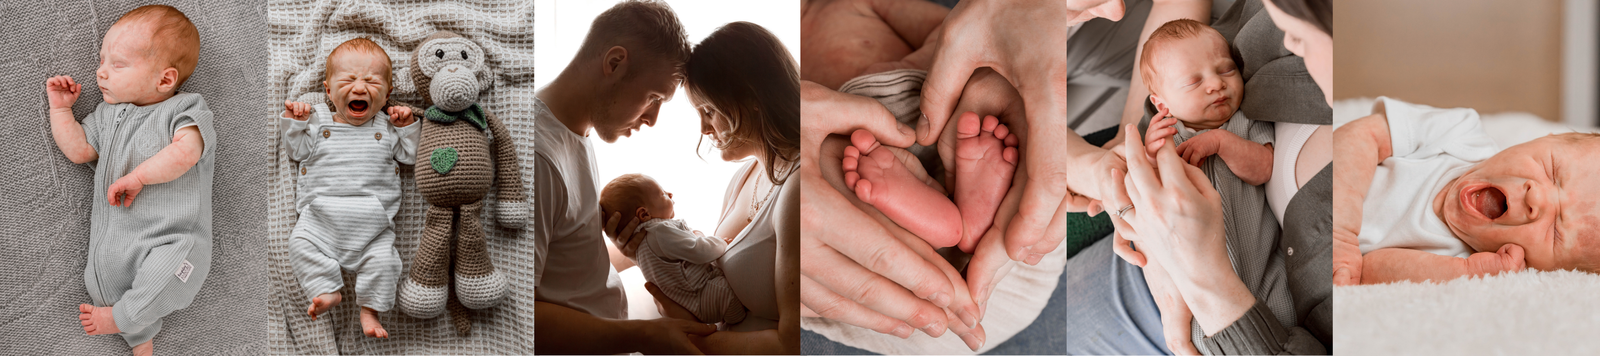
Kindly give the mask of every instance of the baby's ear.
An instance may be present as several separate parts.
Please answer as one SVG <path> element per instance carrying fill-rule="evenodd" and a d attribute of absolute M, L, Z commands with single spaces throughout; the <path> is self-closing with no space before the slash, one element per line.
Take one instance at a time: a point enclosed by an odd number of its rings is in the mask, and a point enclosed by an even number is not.
<path fill-rule="evenodd" d="M 1165 110 L 1169 110 L 1165 104 L 1164 100 L 1157 95 L 1153 93 L 1148 97 L 1152 103 L 1157 109 L 1158 111 Z"/>
<path fill-rule="evenodd" d="M 636 217 L 641 223 L 650 219 L 650 214 L 644 207 L 640 207 L 636 209 Z"/>
<path fill-rule="evenodd" d="M 162 71 L 162 75 L 158 83 L 158 90 L 166 92 L 175 91 L 177 90 L 179 73 L 177 69 L 172 67 L 168 67 Z"/>

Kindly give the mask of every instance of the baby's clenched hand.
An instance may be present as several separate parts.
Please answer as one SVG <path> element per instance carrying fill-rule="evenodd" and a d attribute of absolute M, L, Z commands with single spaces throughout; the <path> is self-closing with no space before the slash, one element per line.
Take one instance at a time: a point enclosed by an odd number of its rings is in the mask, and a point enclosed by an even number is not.
<path fill-rule="evenodd" d="M 1198 167 L 1208 157 L 1218 154 L 1225 145 L 1234 143 L 1243 139 L 1229 131 L 1220 129 L 1214 129 L 1200 134 L 1187 140 L 1176 148 L 1178 152 L 1185 162 Z"/>
<path fill-rule="evenodd" d="M 282 117 L 293 119 L 299 121 L 306 121 L 312 112 L 311 104 L 286 100 L 285 103 L 285 110 Z"/>
<path fill-rule="evenodd" d="M 118 179 L 109 187 L 107 195 L 108 203 L 113 206 L 130 207 L 134 199 L 142 189 L 144 182 L 134 174 L 130 174 Z"/>
<path fill-rule="evenodd" d="M 1513 272 L 1527 269 L 1523 248 L 1518 245 L 1512 244 L 1505 244 L 1497 252 L 1480 252 L 1472 254 L 1467 258 L 1469 266 L 1474 274 L 1495 275 L 1501 272 Z"/>
<path fill-rule="evenodd" d="M 1158 113 L 1154 115 L 1145 135 L 1145 146 L 1148 157 L 1153 160 L 1157 152 L 1162 146 L 1171 141 L 1171 137 L 1176 134 L 1177 130 L 1173 126 L 1177 124 L 1178 120 L 1174 117 L 1169 116 L 1169 111 L 1163 106 L 1158 109 Z"/>
<path fill-rule="evenodd" d="M 61 75 L 49 78 L 45 85 L 50 109 L 69 108 L 74 104 L 81 92 L 81 85 L 76 83 L 70 76 Z"/>
<path fill-rule="evenodd" d="M 391 124 L 396 127 L 403 127 L 408 126 L 415 121 L 410 107 L 401 105 L 402 106 L 392 106 L 387 109 L 387 112 L 390 117 Z"/>

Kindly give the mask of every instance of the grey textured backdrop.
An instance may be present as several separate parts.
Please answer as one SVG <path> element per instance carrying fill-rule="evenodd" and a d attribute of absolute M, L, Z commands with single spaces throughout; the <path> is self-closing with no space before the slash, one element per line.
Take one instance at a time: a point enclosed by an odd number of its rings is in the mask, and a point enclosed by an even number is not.
<path fill-rule="evenodd" d="M 70 163 L 54 144 L 49 130 L 48 108 L 42 83 L 52 75 L 70 75 L 86 89 L 73 108 L 80 121 L 102 100 L 94 86 L 97 55 L 104 32 L 124 13 L 149 2 L 68 0 L 35 1 L 5 0 L 0 7 L 0 49 L 0 101 L 20 108 L 0 115 L 8 128 L 0 131 L 0 145 L 9 158 L 0 160 L 0 287 L 0 355 L 59 354 L 125 354 L 129 349 L 119 336 L 85 336 L 77 320 L 77 304 L 89 302 L 82 275 L 86 259 L 93 166 Z M 213 187 L 214 243 L 212 271 L 192 305 L 166 317 L 164 330 L 154 339 L 156 353 L 197 355 L 260 354 L 265 352 L 267 280 L 266 276 L 265 185 L 265 122 L 257 119 L 267 105 L 265 7 L 260 1 L 239 0 L 167 1 L 190 17 L 200 31 L 202 47 L 196 71 L 181 90 L 202 94 L 214 112 L 217 142 L 215 183 Z"/>

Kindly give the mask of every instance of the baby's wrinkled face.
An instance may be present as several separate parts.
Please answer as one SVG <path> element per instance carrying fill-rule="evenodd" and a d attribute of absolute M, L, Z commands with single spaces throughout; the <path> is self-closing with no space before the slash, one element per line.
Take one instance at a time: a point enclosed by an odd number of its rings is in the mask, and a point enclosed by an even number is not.
<path fill-rule="evenodd" d="M 1527 265 L 1542 270 L 1550 270 L 1576 267 L 1578 262 L 1600 258 L 1600 229 L 1600 185 L 1593 182 L 1600 175 L 1600 165 L 1584 154 L 1600 150 L 1600 138 L 1568 134 L 1548 136 L 1509 148 L 1475 166 L 1445 187 L 1438 195 L 1433 205 L 1436 212 L 1456 236 L 1478 251 L 1495 251 L 1505 244 L 1516 244 L 1523 248 Z"/>
<path fill-rule="evenodd" d="M 164 67 L 157 62 L 163 55 L 155 52 L 161 49 L 152 45 L 150 26 L 142 23 L 124 23 L 112 26 L 106 33 L 99 53 L 100 61 L 96 73 L 96 82 L 102 94 L 103 100 L 108 104 L 131 103 L 138 105 L 149 105 L 165 98 L 158 88 Z"/>
<path fill-rule="evenodd" d="M 645 193 L 641 208 L 645 209 L 651 219 L 671 219 L 675 217 L 673 194 L 664 190 L 653 180 L 647 180 L 641 190 Z M 642 222 L 645 217 L 640 217 Z"/>
<path fill-rule="evenodd" d="M 324 84 L 330 101 L 335 105 L 334 121 L 359 126 L 376 116 L 386 104 L 392 85 L 389 81 L 390 66 L 386 59 L 380 55 L 351 50 L 341 52 L 329 61 L 327 70 L 329 74 Z"/>
<path fill-rule="evenodd" d="M 1206 33 L 1193 37 L 1170 41 L 1151 59 L 1156 76 L 1151 89 L 1151 101 L 1159 107 L 1165 106 L 1171 114 L 1193 129 L 1212 129 L 1220 126 L 1230 118 L 1239 107 L 1242 97 L 1242 77 L 1230 55 L 1225 41 L 1216 33 Z"/>

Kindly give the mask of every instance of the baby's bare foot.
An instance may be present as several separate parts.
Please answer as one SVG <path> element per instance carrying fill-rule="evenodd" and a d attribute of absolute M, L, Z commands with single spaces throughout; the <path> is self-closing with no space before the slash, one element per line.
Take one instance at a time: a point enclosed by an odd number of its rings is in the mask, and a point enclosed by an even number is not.
<path fill-rule="evenodd" d="M 963 251 L 971 253 L 980 238 L 991 226 L 997 209 L 1008 190 L 1018 162 L 1017 139 L 1015 135 L 1011 135 L 1007 126 L 1000 124 L 995 116 L 987 116 L 980 120 L 977 114 L 968 112 L 958 118 L 955 168 L 954 201 L 960 211 L 965 230 L 958 247 Z"/>
<path fill-rule="evenodd" d="M 320 295 L 314 298 L 308 309 L 308 314 L 315 320 L 316 318 L 341 302 L 342 298 L 341 294 L 338 292 L 333 292 Z"/>
<path fill-rule="evenodd" d="M 370 337 L 383 338 L 388 338 L 388 334 L 379 321 L 378 312 L 368 307 L 361 307 L 360 318 L 364 334 Z"/>
<path fill-rule="evenodd" d="M 853 189 L 858 197 L 879 210 L 896 223 L 927 241 L 935 248 L 953 246 L 960 240 L 961 226 L 960 213 L 950 200 L 912 174 L 888 149 L 879 149 L 878 144 L 867 131 L 861 130 L 852 135 L 852 146 L 846 148 L 843 163 L 846 185 Z"/>
<path fill-rule="evenodd" d="M 96 335 L 115 334 L 120 332 L 115 322 L 112 312 L 112 307 L 97 307 L 87 304 L 80 304 L 80 320 L 84 330 L 89 335 Z"/>
<path fill-rule="evenodd" d="M 133 355 L 138 356 L 151 356 L 153 353 L 153 340 L 136 346 L 132 348 Z"/>

